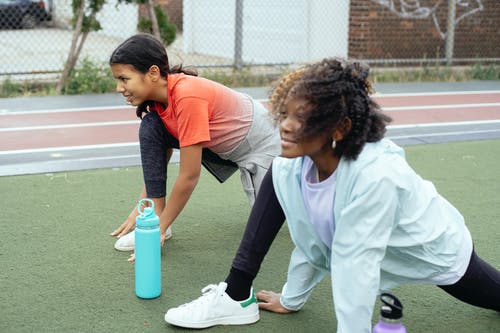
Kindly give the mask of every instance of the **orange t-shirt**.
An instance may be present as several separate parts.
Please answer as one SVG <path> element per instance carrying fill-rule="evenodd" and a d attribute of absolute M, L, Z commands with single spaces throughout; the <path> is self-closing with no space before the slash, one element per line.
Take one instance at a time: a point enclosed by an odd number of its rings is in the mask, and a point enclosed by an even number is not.
<path fill-rule="evenodd" d="M 169 132 L 178 139 L 181 148 L 202 142 L 204 147 L 209 148 L 216 153 L 226 153 L 232 151 L 246 136 L 252 123 L 253 115 L 253 104 L 251 98 L 213 81 L 199 77 L 181 74 L 168 74 L 167 82 L 168 105 L 166 109 L 160 103 L 156 103 L 154 108 L 158 113 Z"/>

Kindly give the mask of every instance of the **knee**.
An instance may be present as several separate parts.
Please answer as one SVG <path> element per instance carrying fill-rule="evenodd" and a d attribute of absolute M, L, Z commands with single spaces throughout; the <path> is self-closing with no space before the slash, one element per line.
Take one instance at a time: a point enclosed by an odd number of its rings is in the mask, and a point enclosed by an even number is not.
<path fill-rule="evenodd" d="M 162 133 L 165 129 L 160 117 L 154 112 L 148 112 L 143 118 L 140 124 L 139 131 L 139 141 L 142 142 L 155 141 L 159 139 L 162 135 Z"/>

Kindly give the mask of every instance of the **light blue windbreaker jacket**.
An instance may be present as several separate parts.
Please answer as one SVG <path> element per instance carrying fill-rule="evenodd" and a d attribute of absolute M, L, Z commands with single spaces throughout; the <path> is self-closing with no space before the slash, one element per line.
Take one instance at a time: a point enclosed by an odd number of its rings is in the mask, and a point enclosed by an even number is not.
<path fill-rule="evenodd" d="M 337 321 L 337 332 L 348 333 L 371 332 L 371 319 L 377 295 L 403 283 L 434 283 L 437 276 L 454 278 L 457 272 L 450 272 L 451 266 L 455 268 L 465 245 L 469 258 L 472 251 L 472 239 L 462 216 L 451 204 L 438 194 L 432 183 L 422 179 L 406 162 L 403 150 L 387 138 L 375 143 L 367 143 L 355 161 L 348 161 L 342 158 L 338 166 L 334 211 L 336 227 L 330 250 L 321 240 L 309 219 L 305 208 L 301 190 L 301 179 L 302 157 L 291 159 L 277 157 L 273 163 L 273 184 L 279 201 L 284 211 L 295 248 L 291 256 L 287 281 L 282 290 L 281 304 L 291 310 L 299 310 L 305 303 L 313 288 L 326 274 L 331 273 L 333 296 Z M 468 259 L 461 267 L 467 267 Z"/>

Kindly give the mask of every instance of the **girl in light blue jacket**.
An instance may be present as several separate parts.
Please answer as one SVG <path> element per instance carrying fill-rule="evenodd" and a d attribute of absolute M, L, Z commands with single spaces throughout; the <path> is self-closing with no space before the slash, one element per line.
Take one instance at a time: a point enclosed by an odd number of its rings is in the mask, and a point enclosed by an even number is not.
<path fill-rule="evenodd" d="M 295 248 L 290 261 L 287 281 L 279 298 L 273 293 L 257 294 L 269 303 L 263 307 L 282 312 L 299 310 L 305 303 L 313 287 L 327 274 L 331 274 L 334 305 L 338 324 L 337 332 L 370 332 L 373 308 L 377 294 L 404 283 L 425 283 L 437 285 L 454 296 L 471 304 L 500 311 L 500 273 L 477 257 L 473 250 L 472 239 L 461 214 L 445 199 L 438 194 L 433 184 L 422 179 L 406 162 L 403 150 L 389 140 L 382 138 L 387 120 L 373 100 L 369 97 L 370 85 L 367 80 L 368 70 L 357 63 L 343 64 L 335 60 L 326 60 L 307 68 L 293 80 L 282 82 L 273 99 L 273 112 L 279 123 L 282 146 L 281 158 L 274 159 L 272 171 L 274 188 L 279 202 L 285 214 Z"/>
<path fill-rule="evenodd" d="M 187 318 L 195 313 L 205 313 L 213 316 L 205 322 L 218 323 L 219 318 L 237 318 L 244 310 L 235 310 L 226 303 L 213 303 L 223 298 L 212 296 L 218 294 L 240 302 L 251 293 L 251 283 L 282 221 L 286 218 L 295 248 L 291 256 L 287 280 L 280 294 L 263 290 L 256 295 L 261 301 L 259 308 L 282 313 L 297 311 L 303 307 L 315 285 L 330 273 L 338 333 L 370 333 L 374 303 L 379 293 L 404 283 L 422 283 L 433 284 L 466 303 L 500 312 L 500 272 L 479 258 L 474 251 L 471 237 L 460 212 L 438 193 L 432 183 L 421 178 L 406 162 L 403 149 L 383 137 L 389 118 L 380 112 L 378 105 L 369 97 L 371 87 L 367 78 L 369 70 L 360 64 L 327 59 L 297 71 L 282 79 L 271 98 L 272 112 L 279 126 L 281 139 L 281 157 L 276 158 L 264 181 L 251 214 L 244 236 L 228 277 L 212 295 L 204 295 L 197 300 L 166 315 L 167 322 L 176 316 Z"/>

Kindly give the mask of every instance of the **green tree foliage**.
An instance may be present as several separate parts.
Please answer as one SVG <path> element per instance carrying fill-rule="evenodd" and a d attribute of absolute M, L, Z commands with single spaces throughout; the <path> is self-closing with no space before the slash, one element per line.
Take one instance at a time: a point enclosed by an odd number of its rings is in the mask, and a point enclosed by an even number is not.
<path fill-rule="evenodd" d="M 161 39 L 159 27 L 156 15 L 154 13 L 154 0 L 117 0 L 120 2 L 131 3 L 135 3 L 139 5 L 143 5 L 145 6 L 152 24 L 151 23 L 152 29 L 152 33 L 156 38 Z"/>
<path fill-rule="evenodd" d="M 76 94 L 105 93 L 112 92 L 116 86 L 116 82 L 107 63 L 103 64 L 94 63 L 90 58 L 84 58 L 72 71 L 67 83 L 64 88 L 64 94 Z"/>
<path fill-rule="evenodd" d="M 155 6 L 154 9 L 158 23 L 159 27 L 160 37 L 163 42 L 166 46 L 170 45 L 176 38 L 177 27 L 175 25 L 168 22 L 168 17 L 167 15 L 160 6 Z M 152 22 L 150 19 L 142 17 L 139 21 L 137 27 L 139 31 L 147 33 L 153 33 L 153 27 Z"/>
<path fill-rule="evenodd" d="M 102 29 L 99 23 L 96 19 L 96 15 L 102 8 L 105 3 L 105 0 L 72 0 L 73 16 L 72 22 L 74 30 L 71 44 L 67 59 L 61 76 L 56 86 L 56 93 L 61 93 L 78 60 L 80 54 L 89 32 Z"/>

